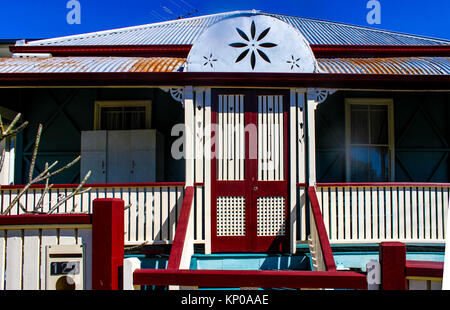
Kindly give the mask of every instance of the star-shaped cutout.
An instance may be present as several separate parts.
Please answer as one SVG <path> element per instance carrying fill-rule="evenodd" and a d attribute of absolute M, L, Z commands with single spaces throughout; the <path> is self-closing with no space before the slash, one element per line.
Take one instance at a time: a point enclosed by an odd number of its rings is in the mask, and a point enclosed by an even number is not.
<path fill-rule="evenodd" d="M 218 60 L 214 58 L 212 54 L 212 52 L 209 57 L 207 57 L 203 56 L 204 60 L 205 58 L 205 63 L 202 65 L 207 66 L 209 64 L 212 69 L 213 67 L 213 63 L 217 61 Z"/>
<path fill-rule="evenodd" d="M 244 42 L 235 42 L 228 45 L 235 48 L 246 48 L 237 58 L 235 62 L 239 62 L 245 58 L 250 52 L 250 63 L 253 70 L 256 65 L 256 53 L 264 60 L 269 63 L 271 63 L 270 59 L 263 51 L 261 48 L 272 48 L 277 46 L 277 44 L 268 42 L 259 42 L 266 37 L 269 32 L 271 28 L 267 28 L 264 30 L 256 37 L 256 26 L 254 21 L 252 21 L 250 32 L 250 37 L 245 32 L 238 28 L 236 30 Z"/>

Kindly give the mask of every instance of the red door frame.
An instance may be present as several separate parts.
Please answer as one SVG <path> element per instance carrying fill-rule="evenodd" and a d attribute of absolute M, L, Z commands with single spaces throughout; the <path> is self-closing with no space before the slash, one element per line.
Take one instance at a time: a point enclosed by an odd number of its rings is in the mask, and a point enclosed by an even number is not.
<path fill-rule="evenodd" d="M 257 125 L 258 96 L 271 95 L 283 95 L 283 114 L 284 126 L 283 130 L 284 138 L 284 181 L 258 181 L 257 176 L 258 163 L 257 158 L 249 160 L 249 134 L 245 132 L 245 179 L 240 181 L 217 181 L 217 160 L 215 155 L 211 160 L 211 233 L 211 244 L 212 252 L 288 252 L 290 235 L 289 196 L 288 187 L 290 175 L 289 170 L 289 134 L 288 130 L 289 118 L 289 90 L 262 89 L 213 89 L 211 98 L 212 102 L 211 119 L 211 124 L 217 124 L 218 95 L 244 94 L 244 125 L 253 124 Z M 245 226 L 246 236 L 217 236 L 217 209 L 216 202 L 218 196 L 244 196 L 246 203 Z M 257 236 L 257 218 L 256 207 L 257 197 L 273 196 L 273 195 L 285 197 L 285 227 L 284 236 Z M 215 154 L 213 148 L 211 154 Z M 256 186 L 257 192 L 253 191 Z"/>

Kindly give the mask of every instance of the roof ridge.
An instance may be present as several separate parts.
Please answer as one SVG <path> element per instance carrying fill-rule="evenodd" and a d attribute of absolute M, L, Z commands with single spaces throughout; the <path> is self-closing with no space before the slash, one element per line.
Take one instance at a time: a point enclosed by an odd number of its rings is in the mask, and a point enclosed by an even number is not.
<path fill-rule="evenodd" d="M 202 27 L 207 27 L 209 22 L 217 22 L 211 18 L 225 18 L 237 15 L 254 14 L 258 14 L 270 16 L 280 19 L 286 22 L 290 20 L 295 23 L 302 21 L 311 22 L 324 25 L 335 25 L 343 29 L 353 29 L 349 31 L 354 31 L 358 30 L 370 32 L 374 35 L 378 34 L 385 35 L 386 39 L 397 41 L 395 45 L 408 45 L 408 39 L 417 40 L 419 45 L 450 45 L 450 40 L 429 37 L 421 35 L 417 35 L 382 29 L 373 28 L 341 22 L 337 22 L 326 20 L 275 13 L 266 12 L 259 10 L 238 10 L 231 11 L 171 20 L 112 29 L 96 31 L 85 33 L 31 41 L 24 44 L 27 46 L 33 46 L 58 45 L 58 42 L 63 45 L 69 45 L 67 42 L 94 38 L 117 34 L 121 34 L 142 29 L 151 29 L 168 25 L 182 23 L 187 23 L 198 20 L 206 22 L 199 25 L 198 31 L 203 31 Z M 82 41 L 79 45 L 85 45 Z M 306 30 L 297 29 L 301 32 Z M 363 45 L 374 45 L 372 44 L 360 44 Z M 318 44 L 310 42 L 311 45 Z M 122 45 L 125 45 L 122 39 Z"/>

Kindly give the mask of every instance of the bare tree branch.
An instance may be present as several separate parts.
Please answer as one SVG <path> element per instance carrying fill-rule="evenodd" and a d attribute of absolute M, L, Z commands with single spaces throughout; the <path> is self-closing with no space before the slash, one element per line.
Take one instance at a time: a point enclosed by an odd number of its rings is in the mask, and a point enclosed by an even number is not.
<path fill-rule="evenodd" d="M 35 140 L 35 143 L 28 176 L 28 183 L 20 191 L 7 208 L 3 211 L 2 215 L 7 215 L 16 203 L 24 213 L 43 214 L 39 210 L 43 209 L 45 197 L 53 186 L 53 184 L 49 184 L 50 178 L 58 174 L 71 167 L 81 160 L 81 156 L 79 156 L 67 164 L 52 172 L 51 170 L 57 165 L 58 161 L 53 162 L 50 166 L 47 162 L 43 171 L 33 178 L 34 168 L 35 168 L 42 131 L 43 125 L 39 124 Z M 20 202 L 20 198 L 29 190 L 32 185 L 44 181 L 45 181 L 45 186 L 40 198 L 31 211 L 26 210 Z M 61 195 L 59 196 L 55 205 L 50 207 L 47 213 L 50 214 L 54 212 L 63 204 L 76 195 L 79 195 L 87 192 L 91 190 L 91 188 L 82 189 L 92 171 L 89 171 L 74 191 L 67 196 Z M 0 141 L 19 132 L 28 125 L 28 122 L 24 122 L 19 127 L 14 128 L 21 116 L 20 112 L 8 126 L 6 130 L 0 115 Z M 0 160 L 0 171 L 4 160 L 4 151 L 3 149 Z M 71 212 L 74 213 L 75 205 Z"/>
<path fill-rule="evenodd" d="M 33 153 L 30 166 L 29 175 L 29 183 L 30 181 L 31 183 L 34 170 L 35 163 L 36 161 L 37 153 L 40 141 L 40 139 L 42 131 L 42 124 L 39 124 L 37 134 L 35 140 L 35 144 L 33 149 Z"/>

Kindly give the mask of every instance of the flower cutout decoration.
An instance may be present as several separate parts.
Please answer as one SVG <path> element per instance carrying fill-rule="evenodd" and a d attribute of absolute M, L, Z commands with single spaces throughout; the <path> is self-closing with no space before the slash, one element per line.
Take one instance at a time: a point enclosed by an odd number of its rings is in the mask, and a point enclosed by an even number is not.
<path fill-rule="evenodd" d="M 213 63 L 217 61 L 218 60 L 214 58 L 212 54 L 212 52 L 209 57 L 207 57 L 203 56 L 204 60 L 205 58 L 205 64 L 204 62 L 203 66 L 207 66 L 209 64 L 212 69 L 213 67 Z"/>
<path fill-rule="evenodd" d="M 254 21 L 252 21 L 250 32 L 250 37 L 245 32 L 238 28 L 236 28 L 237 32 L 244 41 L 245 42 L 239 42 L 228 44 L 234 48 L 244 48 L 243 52 L 238 56 L 235 62 L 239 62 L 245 58 L 250 53 L 250 63 L 253 70 L 256 65 L 256 57 L 257 53 L 265 62 L 271 63 L 270 59 L 263 51 L 263 49 L 272 48 L 277 46 L 277 44 L 268 42 L 260 42 L 265 38 L 269 32 L 271 28 L 267 28 L 261 32 L 257 37 L 256 34 L 256 27 Z"/>
<path fill-rule="evenodd" d="M 287 61 L 286 62 L 291 65 L 291 68 L 289 69 L 293 70 L 294 67 L 300 68 L 299 64 L 297 63 L 299 62 L 301 58 L 294 58 L 293 54 L 292 56 L 291 54 L 291 59 Z"/>

